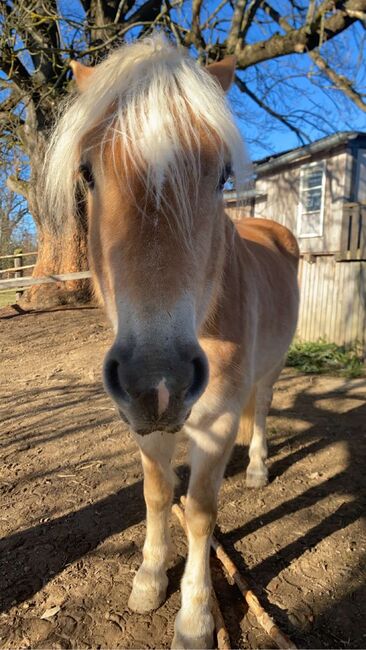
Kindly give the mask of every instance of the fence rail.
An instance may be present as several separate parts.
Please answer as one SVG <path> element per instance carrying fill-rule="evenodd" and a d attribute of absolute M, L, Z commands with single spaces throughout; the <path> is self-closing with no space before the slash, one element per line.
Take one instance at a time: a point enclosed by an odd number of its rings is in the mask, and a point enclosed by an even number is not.
<path fill-rule="evenodd" d="M 10 273 L 22 271 L 27 269 L 34 268 L 35 264 L 31 264 L 29 265 L 17 266 L 11 267 L 4 269 L 0 269 L 0 274 Z"/>
<path fill-rule="evenodd" d="M 29 270 L 34 268 L 35 264 L 25 264 L 23 258 L 36 257 L 39 251 L 34 251 L 23 253 L 21 248 L 15 249 L 13 254 L 11 254 L 0 256 L 0 266 L 3 267 L 5 262 L 5 268 L 0 268 L 0 279 L 2 275 L 8 276 L 14 274 L 17 285 L 16 288 L 16 300 L 18 301 L 22 295 L 22 289 L 18 288 L 21 281 L 20 279 L 24 277 L 24 270 Z M 4 284 L 8 278 L 4 280 L 0 280 L 0 293 L 4 293 L 1 287 L 7 286 Z M 13 266 L 7 266 L 7 262 L 13 259 Z M 5 291 L 9 291 L 9 289 L 5 289 Z"/>
<path fill-rule="evenodd" d="M 23 253 L 20 248 L 12 254 L 0 256 L 0 260 L 14 260 L 14 266 L 9 267 L 4 269 L 0 269 L 0 278 L 2 274 L 15 274 L 15 277 L 11 278 L 0 279 L 0 290 L 0 294 L 16 291 L 16 300 L 19 300 L 24 290 L 32 286 L 46 284 L 75 280 L 86 279 L 91 277 L 90 271 L 85 271 L 70 273 L 48 275 L 43 277 L 24 276 L 23 271 L 29 271 L 34 268 L 35 264 L 23 264 L 23 257 L 37 256 L 38 251 Z"/>
<path fill-rule="evenodd" d="M 4 280 L 0 280 L 0 289 L 18 289 L 25 288 L 36 285 L 82 279 L 86 279 L 91 277 L 91 271 L 81 271 L 83 272 L 78 272 L 46 276 L 37 278 L 27 277 L 13 278 Z"/>
<path fill-rule="evenodd" d="M 31 252 L 23 253 L 24 252 L 10 254 L 6 255 L 0 256 L 0 260 L 7 259 L 15 258 L 20 256 L 22 257 L 33 256 L 37 256 L 38 252 L 39 251 L 33 251 L 35 252 Z"/>

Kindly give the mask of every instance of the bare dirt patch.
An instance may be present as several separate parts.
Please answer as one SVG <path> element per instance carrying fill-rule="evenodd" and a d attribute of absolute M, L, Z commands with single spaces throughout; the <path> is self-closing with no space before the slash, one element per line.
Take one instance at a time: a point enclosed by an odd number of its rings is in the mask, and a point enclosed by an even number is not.
<path fill-rule="evenodd" d="M 134 615 L 126 606 L 133 575 L 141 560 L 145 511 L 142 493 L 142 472 L 137 449 L 103 391 L 100 364 L 113 335 L 99 310 L 87 309 L 17 315 L 10 309 L 0 312 L 0 384 L 1 506 L 0 579 L 1 583 L 0 648 L 69 648 L 168 648 L 172 638 L 174 617 L 179 607 L 179 584 L 186 552 L 185 540 L 176 521 L 171 522 L 174 547 L 167 602 L 150 615 Z M 246 574 L 270 613 L 301 648 L 366 648 L 365 584 L 366 550 L 365 508 L 366 408 L 366 379 L 346 380 L 325 376 L 303 376 L 286 369 L 278 381 L 269 423 L 270 438 L 270 486 L 253 492 L 245 488 L 246 449 L 235 448 L 220 495 L 219 519 L 220 539 Z M 228 585 L 213 562 L 214 580 L 234 648 L 274 647 L 244 607 L 236 587 Z M 183 491 L 188 475 L 183 442 L 176 462 Z"/>

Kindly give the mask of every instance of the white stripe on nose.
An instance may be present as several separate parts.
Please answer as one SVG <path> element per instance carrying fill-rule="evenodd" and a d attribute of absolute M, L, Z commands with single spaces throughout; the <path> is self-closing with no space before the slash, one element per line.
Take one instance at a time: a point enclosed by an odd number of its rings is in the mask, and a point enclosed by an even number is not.
<path fill-rule="evenodd" d="M 156 388 L 158 395 L 158 416 L 160 417 L 166 410 L 169 404 L 170 393 L 166 386 L 166 381 L 164 377 L 159 383 Z"/>

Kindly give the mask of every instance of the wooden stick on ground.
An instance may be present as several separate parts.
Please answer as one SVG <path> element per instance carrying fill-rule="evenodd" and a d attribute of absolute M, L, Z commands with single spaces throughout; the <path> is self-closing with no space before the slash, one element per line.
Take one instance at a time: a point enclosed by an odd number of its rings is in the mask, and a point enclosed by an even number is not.
<path fill-rule="evenodd" d="M 229 636 L 219 604 L 214 588 L 212 587 L 211 597 L 212 599 L 212 611 L 214 619 L 217 638 L 217 644 L 218 650 L 230 650 L 231 646 Z"/>
<path fill-rule="evenodd" d="M 212 586 L 211 598 L 212 602 L 212 611 L 214 619 L 218 646 L 218 650 L 230 650 L 231 647 L 229 635 L 221 612 L 216 594 Z M 177 503 L 172 506 L 172 511 L 176 516 L 187 535 L 187 528 L 184 513 L 182 509 Z"/>
<path fill-rule="evenodd" d="M 258 622 L 266 632 L 275 642 L 278 647 L 282 649 L 296 650 L 296 645 L 280 630 L 275 622 L 269 614 L 263 608 L 254 592 L 250 589 L 249 585 L 245 579 L 241 574 L 218 540 L 212 534 L 211 545 L 215 551 L 216 555 L 224 567 L 231 578 L 233 578 L 246 601 L 248 606 L 255 616 Z M 183 505 L 185 507 L 186 499 L 184 496 L 180 498 Z M 184 512 L 177 506 L 181 513 L 184 519 Z"/>

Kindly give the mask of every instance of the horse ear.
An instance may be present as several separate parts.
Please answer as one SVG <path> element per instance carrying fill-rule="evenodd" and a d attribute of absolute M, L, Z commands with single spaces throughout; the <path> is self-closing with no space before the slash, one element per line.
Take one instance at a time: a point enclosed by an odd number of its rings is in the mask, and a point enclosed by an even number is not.
<path fill-rule="evenodd" d="M 206 69 L 218 82 L 222 89 L 226 92 L 228 91 L 233 81 L 234 77 L 236 64 L 236 60 L 237 60 L 235 55 L 230 55 L 218 62 L 213 63 L 207 66 Z"/>
<path fill-rule="evenodd" d="M 89 85 L 90 81 L 90 77 L 94 74 L 94 68 L 86 66 L 79 62 L 75 61 L 71 61 L 70 64 L 76 83 L 78 90 L 82 92 L 82 91 L 86 90 Z"/>

